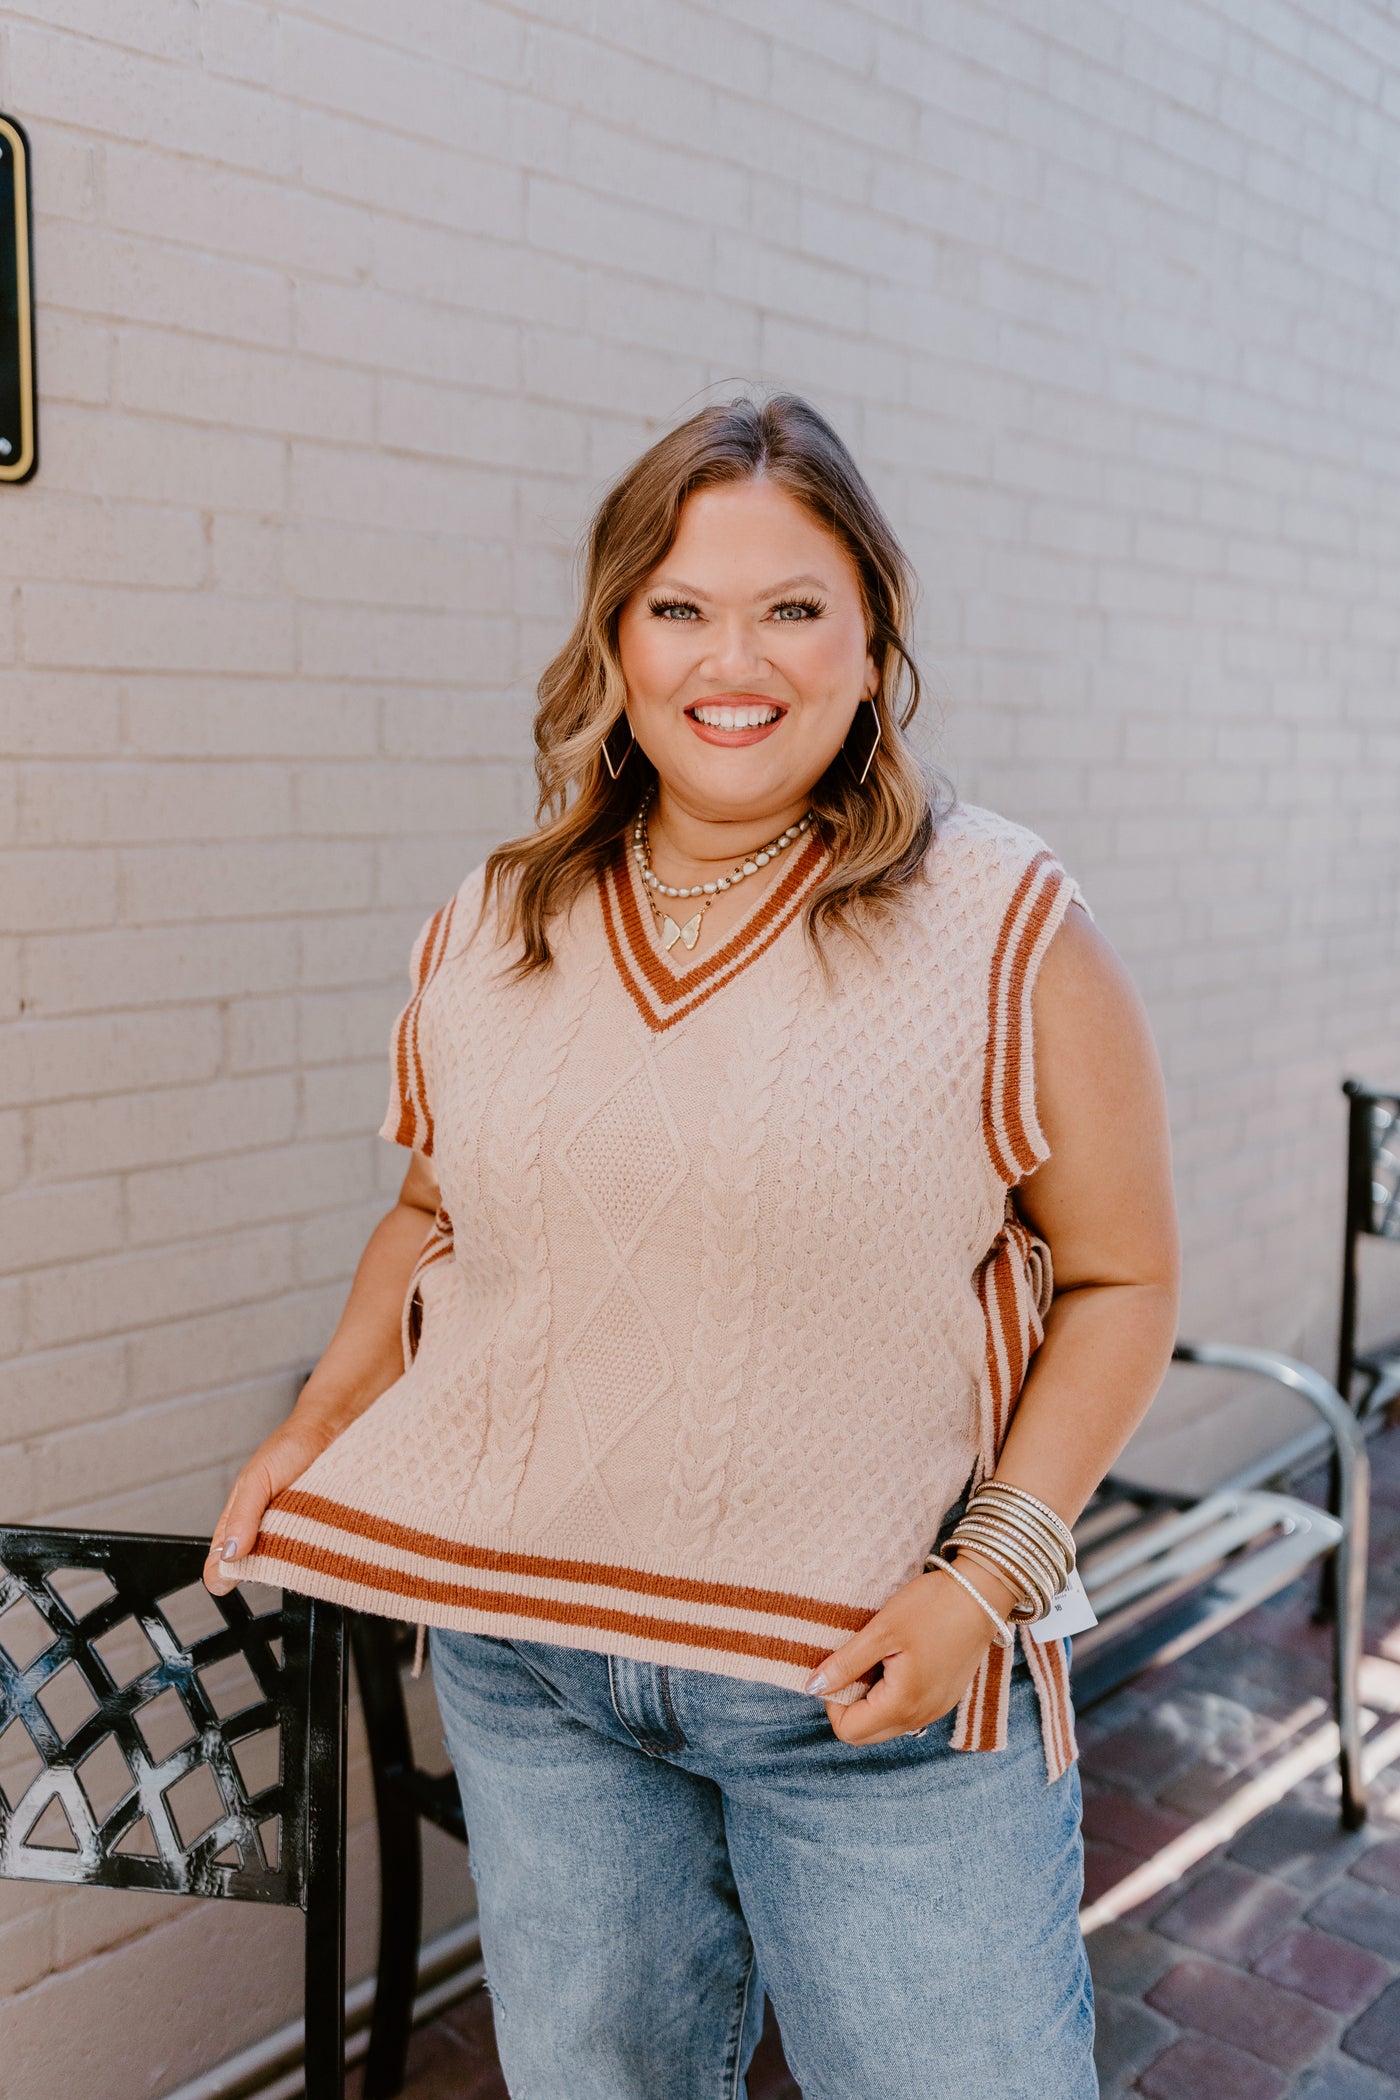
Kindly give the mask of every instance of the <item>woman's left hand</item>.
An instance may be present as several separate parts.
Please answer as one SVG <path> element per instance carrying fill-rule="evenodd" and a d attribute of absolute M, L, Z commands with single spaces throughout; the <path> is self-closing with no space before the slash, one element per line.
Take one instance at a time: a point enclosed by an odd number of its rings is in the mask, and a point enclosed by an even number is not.
<path fill-rule="evenodd" d="M 846 1706 L 826 1697 L 826 1708 L 834 1733 L 851 1744 L 880 1743 L 917 1731 L 955 1708 L 994 1636 L 987 1615 L 947 1576 L 933 1569 L 915 1578 L 893 1596 L 854 1637 L 822 1664 L 806 1689 L 820 1695 L 833 1693 L 866 1678 L 878 1663 L 883 1673 L 857 1702 Z M 976 1585 L 1003 1617 L 1012 1595 L 979 1566 Z"/>

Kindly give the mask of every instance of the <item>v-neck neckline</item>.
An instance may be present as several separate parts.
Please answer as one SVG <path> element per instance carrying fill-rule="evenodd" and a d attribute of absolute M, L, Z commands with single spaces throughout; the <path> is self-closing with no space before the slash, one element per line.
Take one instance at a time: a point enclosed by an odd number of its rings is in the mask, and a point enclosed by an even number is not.
<path fill-rule="evenodd" d="M 651 1032 L 663 1034 L 739 975 L 772 945 L 797 916 L 829 859 L 827 848 L 813 831 L 795 858 L 754 909 L 712 953 L 687 970 L 677 971 L 655 946 L 646 923 L 647 906 L 637 891 L 624 838 L 616 857 L 598 876 L 601 907 L 608 944 L 619 978 Z"/>

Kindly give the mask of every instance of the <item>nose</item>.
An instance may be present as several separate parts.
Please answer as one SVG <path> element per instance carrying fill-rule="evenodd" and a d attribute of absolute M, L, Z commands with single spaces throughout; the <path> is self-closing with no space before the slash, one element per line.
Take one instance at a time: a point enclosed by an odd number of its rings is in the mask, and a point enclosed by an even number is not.
<path fill-rule="evenodd" d="M 739 684 L 764 679 L 770 674 L 771 666 L 763 645 L 763 637 L 755 622 L 740 613 L 725 615 L 712 632 L 711 646 L 705 661 L 706 671 L 724 683 Z"/>

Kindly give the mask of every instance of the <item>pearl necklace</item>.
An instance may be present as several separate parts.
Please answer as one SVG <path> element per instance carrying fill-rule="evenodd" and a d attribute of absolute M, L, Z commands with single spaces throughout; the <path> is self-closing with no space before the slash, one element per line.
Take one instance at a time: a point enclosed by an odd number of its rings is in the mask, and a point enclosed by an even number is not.
<path fill-rule="evenodd" d="M 775 859 L 810 828 L 813 819 L 810 811 L 767 845 L 745 857 L 728 876 L 688 887 L 671 886 L 661 882 L 652 869 L 646 816 L 650 795 L 638 811 L 633 834 L 633 853 L 654 914 L 658 920 L 663 947 L 669 951 L 680 939 L 688 950 L 697 945 L 702 917 L 717 894 L 727 891 Z M 682 924 L 661 909 L 656 901 L 658 895 L 676 899 L 704 898 L 700 908 Z"/>

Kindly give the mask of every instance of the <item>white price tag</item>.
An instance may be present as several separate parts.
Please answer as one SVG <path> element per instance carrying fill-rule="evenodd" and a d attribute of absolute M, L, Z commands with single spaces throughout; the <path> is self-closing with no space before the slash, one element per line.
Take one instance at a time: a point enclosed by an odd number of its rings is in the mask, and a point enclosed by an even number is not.
<path fill-rule="evenodd" d="M 1066 1587 L 1056 1598 L 1049 1614 L 1031 1624 L 1029 1630 L 1033 1638 L 1041 1642 L 1057 1637 L 1073 1635 L 1087 1630 L 1099 1623 L 1077 1570 L 1071 1570 Z"/>

